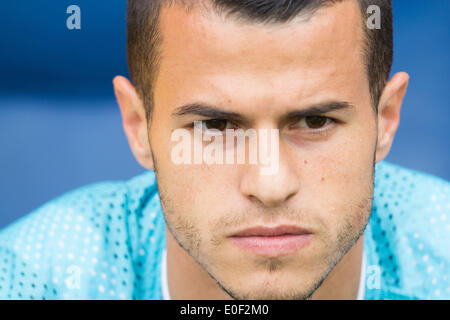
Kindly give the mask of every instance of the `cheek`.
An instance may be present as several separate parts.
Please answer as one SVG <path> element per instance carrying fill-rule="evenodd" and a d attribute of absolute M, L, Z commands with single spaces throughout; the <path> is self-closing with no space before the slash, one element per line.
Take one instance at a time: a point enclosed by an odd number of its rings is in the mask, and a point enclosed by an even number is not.
<path fill-rule="evenodd" d="M 166 215 L 171 215 L 175 220 L 177 217 L 190 221 L 202 233 L 207 232 L 211 229 L 211 225 L 219 218 L 218 215 L 226 209 L 226 205 L 232 203 L 228 200 L 232 193 L 236 191 L 234 182 L 236 171 L 234 167 L 229 165 L 183 164 L 176 164 L 172 159 L 172 149 L 178 142 L 171 141 L 171 130 L 155 124 L 152 128 L 151 140 L 153 155 L 156 162 L 158 185 L 160 192 L 164 194 L 166 205 L 165 211 Z M 192 153 L 190 158 L 193 159 Z"/>
<path fill-rule="evenodd" d="M 164 190 L 164 194 L 166 199 L 170 200 L 170 208 L 167 208 L 166 214 L 182 218 L 191 222 L 203 237 L 214 228 L 216 222 L 232 203 L 229 199 L 234 191 L 232 179 L 234 173 L 231 167 L 222 166 L 190 165 L 176 165 L 171 162 L 170 158 L 165 160 L 163 164 L 158 165 L 158 184 L 160 191 Z"/>
<path fill-rule="evenodd" d="M 358 132 L 364 139 L 350 137 L 357 137 L 356 133 L 347 138 L 328 145 L 326 149 L 323 149 L 316 153 L 309 152 L 307 160 L 300 162 L 303 168 L 300 169 L 303 182 L 299 198 L 309 202 L 311 209 L 319 215 L 319 219 L 330 237 L 336 240 L 337 234 L 344 224 L 349 224 L 358 227 L 363 223 L 367 214 L 369 202 L 372 195 L 374 155 L 375 147 L 375 131 Z"/>
<path fill-rule="evenodd" d="M 320 154 L 317 155 L 317 165 L 316 170 L 325 174 L 320 175 L 321 183 L 327 185 L 334 185 L 338 188 L 343 188 L 341 192 L 346 192 L 347 187 L 353 190 L 370 181 L 374 163 L 374 155 L 376 144 L 376 124 L 373 117 L 368 119 L 362 119 L 357 122 L 365 125 L 354 124 L 350 125 L 341 131 L 339 135 L 327 144 Z"/>

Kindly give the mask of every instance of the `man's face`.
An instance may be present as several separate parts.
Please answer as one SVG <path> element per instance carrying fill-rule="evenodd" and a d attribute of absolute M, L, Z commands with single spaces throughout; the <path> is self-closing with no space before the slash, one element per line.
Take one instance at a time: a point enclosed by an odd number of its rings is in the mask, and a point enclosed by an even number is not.
<path fill-rule="evenodd" d="M 306 298 L 313 292 L 330 270 L 356 241 L 368 221 L 372 203 L 374 156 L 377 136 L 376 119 L 372 106 L 362 50 L 363 36 L 359 7 L 355 1 L 345 1 L 331 7 L 321 9 L 308 19 L 297 19 L 287 24 L 265 25 L 224 19 L 211 12 L 195 10 L 188 13 L 178 6 L 163 9 L 161 17 L 162 47 L 160 68 L 154 91 L 155 104 L 150 131 L 150 139 L 161 200 L 167 223 L 175 239 L 234 298 Z M 260 165 L 244 164 L 175 164 L 170 156 L 175 143 L 170 140 L 175 129 L 190 128 L 194 121 L 214 119 L 196 114 L 175 115 L 178 107 L 192 103 L 202 103 L 222 111 L 237 113 L 245 120 L 230 125 L 244 129 L 279 129 L 279 169 L 274 175 L 260 175 Z M 254 250 L 238 245 L 232 236 L 245 229 L 258 226 L 272 227 L 281 226 L 299 226 L 310 233 L 295 250 Z M 311 106 L 346 102 L 352 106 L 317 115 L 334 120 L 318 121 L 313 118 L 291 118 L 292 112 L 306 110 Z"/>

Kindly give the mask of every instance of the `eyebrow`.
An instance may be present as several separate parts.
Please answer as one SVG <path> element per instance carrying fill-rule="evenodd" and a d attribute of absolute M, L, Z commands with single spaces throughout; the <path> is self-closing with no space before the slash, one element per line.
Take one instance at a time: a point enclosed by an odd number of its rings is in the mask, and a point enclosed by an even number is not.
<path fill-rule="evenodd" d="M 245 116 L 235 112 L 227 111 L 216 108 L 216 107 L 201 103 L 191 103 L 179 107 L 174 110 L 173 115 L 174 116 L 197 115 L 212 119 L 225 120 L 244 122 L 248 122 Z M 288 119 L 312 116 L 318 116 L 329 112 L 346 109 L 352 109 L 354 106 L 350 103 L 346 101 L 330 101 L 310 106 L 304 109 L 292 111 L 282 117 L 284 119 Z"/>
<path fill-rule="evenodd" d="M 179 107 L 174 111 L 173 115 L 176 116 L 194 115 L 201 116 L 213 119 L 218 119 L 238 121 L 243 122 L 245 121 L 245 117 L 237 113 L 228 111 L 221 110 L 215 107 L 200 103 L 192 103 Z"/>
<path fill-rule="evenodd" d="M 339 110 L 352 109 L 355 107 L 352 104 L 346 101 L 330 101 L 311 106 L 302 110 L 296 110 L 288 113 L 284 118 L 296 118 L 321 115 L 326 113 Z"/>

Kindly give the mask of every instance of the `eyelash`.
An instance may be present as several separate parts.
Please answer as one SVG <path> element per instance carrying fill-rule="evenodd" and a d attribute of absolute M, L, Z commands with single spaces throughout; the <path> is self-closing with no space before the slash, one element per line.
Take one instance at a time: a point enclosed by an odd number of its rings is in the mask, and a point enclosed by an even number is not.
<path fill-rule="evenodd" d="M 308 116 L 306 117 L 302 117 L 297 119 L 289 128 L 295 129 L 297 128 L 292 128 L 295 124 L 297 124 L 302 121 L 306 121 L 307 118 L 313 118 L 315 117 L 320 118 L 325 120 L 327 122 L 321 127 L 316 129 L 312 128 L 298 128 L 301 129 L 306 129 L 310 132 L 314 134 L 321 134 L 325 131 L 329 130 L 330 125 L 333 125 L 339 123 L 339 121 L 333 118 L 328 117 L 324 116 Z"/>
<path fill-rule="evenodd" d="M 306 118 L 309 118 L 316 117 L 325 119 L 327 121 L 325 125 L 324 126 L 317 129 L 309 128 L 310 133 L 315 134 L 324 134 L 325 131 L 329 130 L 329 126 L 331 125 L 340 123 L 338 120 L 330 117 L 322 116 L 309 116 L 305 117 L 300 117 L 289 126 L 289 130 L 294 125 L 298 123 L 303 120 L 307 121 L 306 120 Z M 234 127 L 239 127 L 238 125 L 231 121 L 226 119 L 205 119 L 203 120 L 196 120 L 202 122 L 202 124 L 208 121 L 215 121 L 213 120 L 222 121 L 226 121 L 226 122 Z M 190 123 L 189 127 L 193 129 L 194 127 L 194 122 Z M 223 132 L 227 129 L 223 130 L 221 131 Z M 295 128 L 292 129 L 295 130 Z"/>
<path fill-rule="evenodd" d="M 205 119 L 203 120 L 196 120 L 202 122 L 202 129 L 204 123 L 210 121 L 226 121 L 228 126 L 228 124 L 233 126 L 233 128 L 238 128 L 239 126 L 233 122 L 226 119 Z M 196 122 L 193 122 L 189 124 L 189 128 L 194 129 L 195 123 Z M 226 129 L 222 131 L 223 133 Z M 211 130 L 210 128 L 209 130 Z M 203 131 L 205 131 L 204 129 Z"/>

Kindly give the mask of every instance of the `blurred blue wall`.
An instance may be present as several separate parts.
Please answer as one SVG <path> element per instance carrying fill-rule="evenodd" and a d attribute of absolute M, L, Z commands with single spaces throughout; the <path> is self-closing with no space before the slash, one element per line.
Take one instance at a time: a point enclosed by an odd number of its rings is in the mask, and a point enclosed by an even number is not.
<path fill-rule="evenodd" d="M 59 1 L 51 0 L 15 0 L 0 2 L 0 201 L 0 228 L 54 197 L 77 187 L 96 181 L 126 179 L 144 171 L 133 158 L 122 130 L 120 115 L 114 99 L 111 82 L 115 74 L 127 75 L 126 57 L 125 0 L 94 1 L 90 0 Z M 449 99 L 449 36 L 450 0 L 394 0 L 395 30 L 395 55 L 393 72 L 407 71 L 412 77 L 404 104 L 400 128 L 388 160 L 406 166 L 450 179 L 449 120 L 450 116 Z M 71 31 L 66 28 L 66 8 L 73 3 L 81 7 L 83 29 Z"/>

